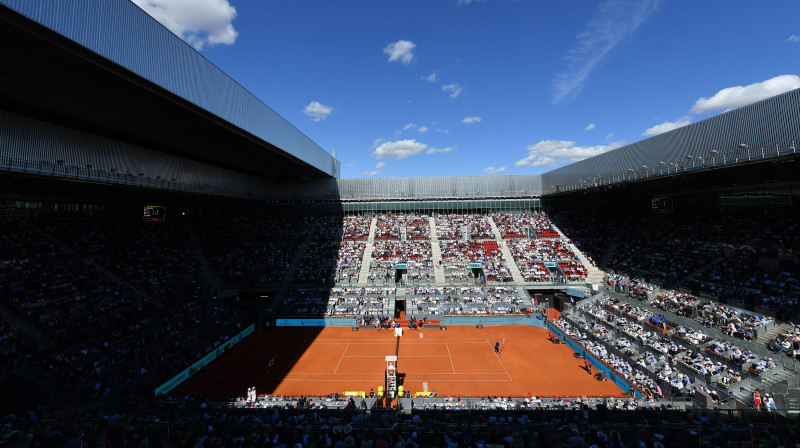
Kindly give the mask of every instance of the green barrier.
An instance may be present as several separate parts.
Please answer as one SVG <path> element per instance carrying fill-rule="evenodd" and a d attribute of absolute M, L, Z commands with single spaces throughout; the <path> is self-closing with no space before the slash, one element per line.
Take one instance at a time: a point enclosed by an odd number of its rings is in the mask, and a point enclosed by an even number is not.
<path fill-rule="evenodd" d="M 234 345 L 242 340 L 254 331 L 255 326 L 252 324 L 241 332 L 227 341 L 211 352 L 206 355 L 191 366 L 155 389 L 155 395 L 165 394 L 193 375 L 203 367 L 208 364 Z"/>

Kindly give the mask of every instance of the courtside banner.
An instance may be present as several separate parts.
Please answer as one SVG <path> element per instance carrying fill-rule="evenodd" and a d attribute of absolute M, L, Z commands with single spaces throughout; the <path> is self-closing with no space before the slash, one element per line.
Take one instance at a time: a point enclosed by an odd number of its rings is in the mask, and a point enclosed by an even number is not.
<path fill-rule="evenodd" d="M 355 326 L 357 322 L 354 317 L 342 317 L 338 318 L 280 318 L 276 319 L 275 326 L 309 326 L 313 327 L 332 326 Z"/>
<path fill-rule="evenodd" d="M 215 349 L 196 362 L 191 366 L 155 389 L 155 395 L 165 394 L 193 375 L 203 367 L 208 364 L 219 356 L 225 351 L 243 339 L 254 331 L 255 326 L 252 323 L 250 326 Z"/>
<path fill-rule="evenodd" d="M 632 392 L 636 398 L 641 398 L 642 394 L 638 389 L 634 387 L 615 371 L 611 369 L 573 339 L 564 333 L 560 328 L 549 322 L 545 326 L 573 350 L 577 353 L 583 352 L 587 358 L 597 370 L 612 381 L 626 393 Z"/>

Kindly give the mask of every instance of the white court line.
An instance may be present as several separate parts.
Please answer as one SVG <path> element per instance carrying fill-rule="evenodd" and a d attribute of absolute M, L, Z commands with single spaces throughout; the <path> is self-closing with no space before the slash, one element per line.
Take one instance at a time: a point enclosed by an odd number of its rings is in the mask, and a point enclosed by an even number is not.
<path fill-rule="evenodd" d="M 344 350 L 340 359 L 333 373 L 336 374 L 336 370 L 337 371 L 339 366 L 344 358 L 344 356 L 350 344 L 347 344 L 347 345 Z"/>
<path fill-rule="evenodd" d="M 446 343 L 446 345 L 448 353 L 448 358 L 450 359 L 452 370 L 453 368 L 453 374 L 457 373 L 455 371 L 455 370 L 451 354 L 450 355 L 449 344 Z"/>
<path fill-rule="evenodd" d="M 331 381 L 344 382 L 367 381 L 374 381 L 381 378 L 376 376 L 372 378 L 366 378 L 344 379 L 332 379 L 316 380 L 319 381 Z M 300 379 L 286 378 L 281 381 L 308 381 L 308 379 Z M 501 380 L 504 381 L 509 381 L 507 380 Z"/>
<path fill-rule="evenodd" d="M 357 339 L 339 338 L 330 338 L 314 339 L 313 342 L 326 341 L 340 341 L 353 342 L 376 343 L 382 343 L 393 342 L 394 336 L 393 335 L 391 340 L 383 341 L 378 341 L 366 339 L 362 340 Z M 448 341 L 453 342 L 473 340 L 480 341 L 485 341 L 485 338 L 469 338 L 437 339 L 433 338 L 420 340 L 411 338 L 408 342 L 414 341 L 419 343 L 428 342 L 441 342 Z"/>
<path fill-rule="evenodd" d="M 316 380 L 319 381 L 344 382 L 365 381 L 374 381 L 377 377 L 373 378 L 368 378 L 346 379 L 334 379 Z M 513 382 L 513 380 L 504 379 L 500 380 L 451 380 L 449 381 L 468 382 Z M 430 381 L 442 381 L 442 379 L 423 378 L 418 380 L 423 382 Z M 309 381 L 306 379 L 295 379 L 287 378 L 282 381 Z"/>
<path fill-rule="evenodd" d="M 412 355 L 404 355 L 401 357 L 406 358 L 444 358 L 449 357 L 444 355 L 434 356 Z M 349 355 L 345 358 L 381 358 L 381 359 L 385 358 L 385 355 L 365 356 L 367 355 Z"/>
<path fill-rule="evenodd" d="M 485 376 L 494 375 L 498 375 L 507 376 L 507 373 L 501 373 L 495 372 L 489 373 L 471 372 L 459 373 L 425 372 L 400 372 L 403 373 L 411 373 L 417 375 L 481 375 Z M 358 372 L 328 373 L 304 372 L 294 372 L 286 375 L 286 376 L 295 375 L 365 375 L 379 375 L 379 373 L 373 372 Z"/>
<path fill-rule="evenodd" d="M 496 380 L 478 380 L 458 379 L 452 379 L 447 381 L 460 382 L 514 382 L 510 379 Z M 428 379 L 429 378 L 424 378 L 420 379 L 413 379 L 416 381 L 445 381 L 440 378 L 435 378 L 437 379 L 432 378 Z"/>
<path fill-rule="evenodd" d="M 500 363 L 509 379 L 512 380 L 514 379 L 511 376 L 508 372 L 500 358 L 498 353 L 494 352 L 494 348 L 487 338 L 486 340 L 487 344 L 491 347 L 490 348 L 495 355 L 497 359 Z"/>

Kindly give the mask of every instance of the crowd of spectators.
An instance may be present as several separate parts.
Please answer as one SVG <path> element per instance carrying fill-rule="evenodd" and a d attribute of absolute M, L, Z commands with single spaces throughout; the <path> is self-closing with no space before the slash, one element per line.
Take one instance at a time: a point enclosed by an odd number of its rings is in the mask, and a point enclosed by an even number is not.
<path fill-rule="evenodd" d="M 556 239 L 514 239 L 506 242 L 525 282 L 541 282 L 545 281 L 552 282 L 578 281 L 586 278 L 588 271 L 571 249 L 567 240 L 560 238 Z"/>
<path fill-rule="evenodd" d="M 751 214 L 737 209 L 712 210 L 692 215 L 663 215 L 615 217 L 603 215 L 598 219 L 608 221 L 618 228 L 620 237 L 607 247 L 616 247 L 608 267 L 619 274 L 643 277 L 646 281 L 671 286 L 684 282 L 696 294 L 707 294 L 740 306 L 760 309 L 777 316 L 789 315 L 800 306 L 800 279 L 797 275 L 794 258 L 800 250 L 800 239 L 798 235 L 798 211 L 794 208 L 770 207 Z M 568 225 L 572 237 L 574 228 Z"/>
<path fill-rule="evenodd" d="M 349 288 L 335 287 L 330 290 L 330 296 L 325 316 L 355 316 L 358 318 L 364 318 L 368 316 L 374 316 L 382 314 L 385 310 L 388 295 L 395 293 L 395 288 Z"/>
<path fill-rule="evenodd" d="M 619 330 L 628 341 L 614 340 L 608 329 L 598 325 L 587 326 L 588 334 L 599 340 L 607 342 L 651 371 L 659 369 L 660 387 L 666 381 L 680 393 L 691 392 L 696 393 L 698 384 L 709 388 L 706 392 L 713 398 L 718 398 L 720 394 L 727 396 L 726 391 L 732 384 L 740 382 L 744 378 L 760 380 L 767 372 L 779 367 L 771 357 L 758 355 L 700 330 L 671 325 L 665 318 L 614 297 L 602 297 L 584 308 L 585 314 L 605 324 L 613 325 L 614 330 Z M 698 321 L 712 316 L 716 319 L 724 319 L 728 323 L 715 326 L 717 330 L 723 333 L 734 319 L 744 326 L 755 325 L 761 328 L 772 324 L 772 319 L 712 302 L 705 302 L 689 295 L 675 292 L 668 292 L 654 297 L 650 304 L 670 312 L 677 311 Z M 686 378 L 680 378 L 676 383 L 683 383 L 686 388 L 676 386 L 675 373 L 686 373 Z M 690 389 L 690 383 L 694 384 L 694 389 Z"/>
<path fill-rule="evenodd" d="M 368 239 L 372 220 L 372 216 L 360 215 L 351 215 L 343 217 L 343 240 L 348 241 L 364 241 Z"/>
<path fill-rule="evenodd" d="M 496 213 L 490 215 L 500 232 L 501 237 L 505 239 L 518 238 L 532 238 L 537 236 L 547 238 L 557 237 L 558 235 L 553 228 L 547 214 L 543 213 L 522 213 L 518 214 Z"/>
<path fill-rule="evenodd" d="M 226 254 L 221 254 L 215 259 L 219 264 L 212 263 L 213 258 L 208 257 L 212 268 L 220 270 L 224 280 L 229 284 L 245 286 L 260 286 L 276 284 L 285 278 L 298 250 L 309 232 L 314 230 L 314 222 L 310 219 L 279 217 L 266 217 L 242 229 L 245 234 L 239 236 L 239 244 L 227 248 Z M 214 243 L 213 232 L 210 237 L 201 238 L 204 252 L 216 253 L 219 249 Z M 199 237 L 205 232 L 197 232 Z"/>
<path fill-rule="evenodd" d="M 366 247 L 366 243 L 362 241 L 342 241 L 339 245 L 337 256 L 335 280 L 338 282 L 357 283 Z"/>
<path fill-rule="evenodd" d="M 232 409 L 222 409 L 185 400 L 102 411 L 87 412 L 69 420 L 36 420 L 36 414 L 7 415 L 0 436 L 7 447 L 62 446 L 129 446 L 158 448 L 181 447 L 346 447 L 486 447 L 491 446 L 539 448 L 557 446 L 572 448 L 595 446 L 602 447 L 646 447 L 661 448 L 675 446 L 698 447 L 734 446 L 763 447 L 794 447 L 800 434 L 795 426 L 773 422 L 752 421 L 751 416 L 738 417 L 667 409 L 663 406 L 620 399 L 609 399 L 596 401 L 535 399 L 514 401 L 487 398 L 485 402 L 496 405 L 481 412 L 461 413 L 457 402 L 445 401 L 446 405 L 420 407 L 409 413 L 396 409 L 363 409 L 360 405 L 326 406 L 334 403 L 329 396 L 315 400 L 297 396 L 293 401 L 275 400 L 276 406 Z"/>
<path fill-rule="evenodd" d="M 768 348 L 777 354 L 784 353 L 789 356 L 795 357 L 800 355 L 800 326 L 796 326 L 791 332 L 779 333 L 768 343 Z"/>
<path fill-rule="evenodd" d="M 425 241 L 376 241 L 373 245 L 373 249 L 369 275 L 369 279 L 377 282 L 382 279 L 387 283 L 394 283 L 397 264 L 406 264 L 405 280 L 416 283 L 431 281 L 434 277 L 431 242 Z"/>
<path fill-rule="evenodd" d="M 434 214 L 437 237 L 442 240 L 496 239 L 487 215 L 481 214 Z"/>
<path fill-rule="evenodd" d="M 430 217 L 427 215 L 403 214 L 389 214 L 387 215 L 381 215 L 377 217 L 375 236 L 376 240 L 430 240 Z"/>
<path fill-rule="evenodd" d="M 417 287 L 408 292 L 411 298 L 411 306 L 418 313 L 423 313 L 427 315 L 488 315 L 529 314 L 531 307 L 531 301 L 515 287 L 491 286 L 471 286 L 467 287 Z"/>

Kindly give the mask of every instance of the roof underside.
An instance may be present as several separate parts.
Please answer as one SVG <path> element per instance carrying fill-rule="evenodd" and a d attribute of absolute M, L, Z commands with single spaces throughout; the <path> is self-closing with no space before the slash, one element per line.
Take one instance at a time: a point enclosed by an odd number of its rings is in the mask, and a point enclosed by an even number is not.
<path fill-rule="evenodd" d="M 4 109 L 95 134 L 268 179 L 331 178 L 326 173 L 143 78 L 5 7 L 0 6 L 0 88 L 0 103 Z"/>

